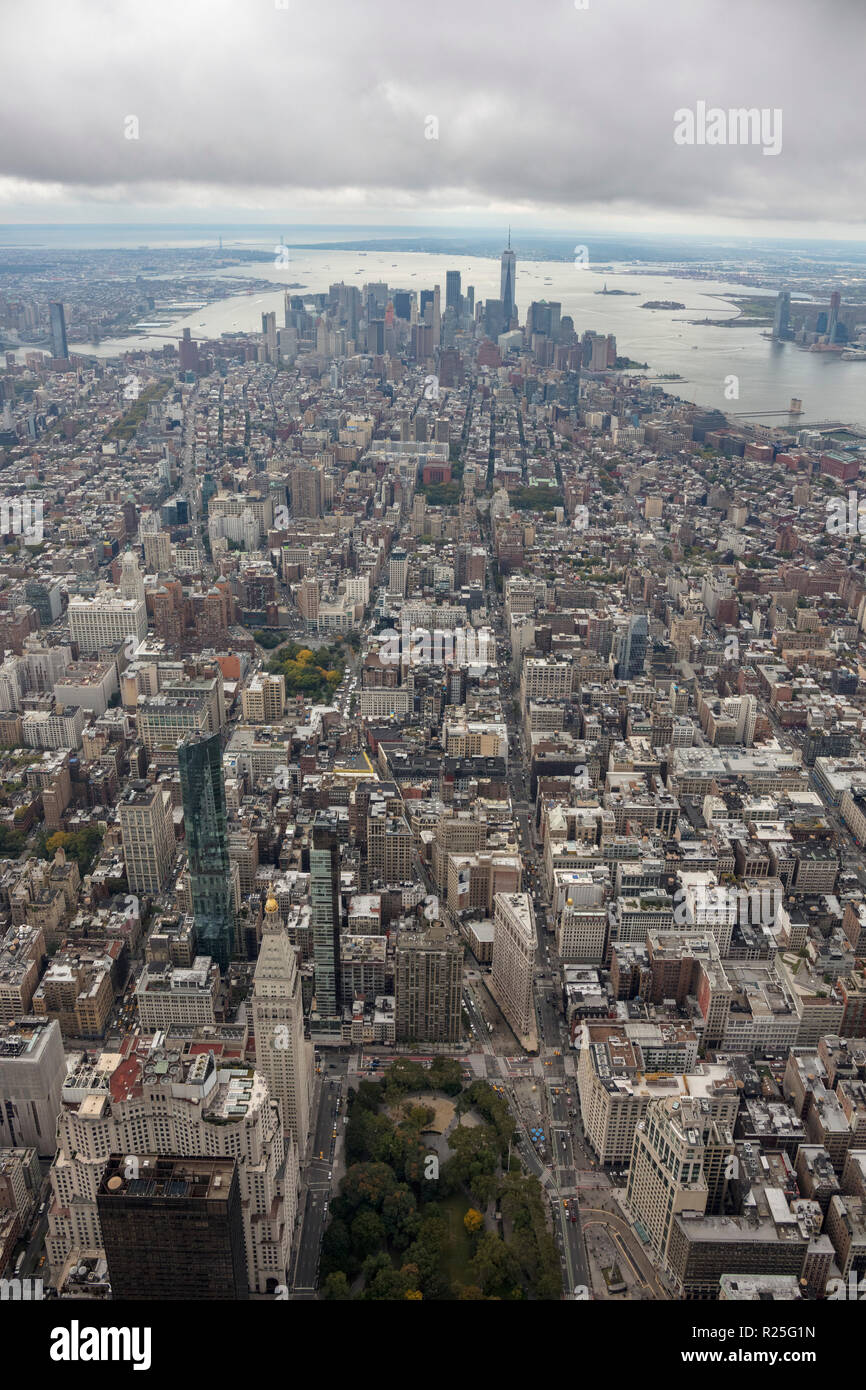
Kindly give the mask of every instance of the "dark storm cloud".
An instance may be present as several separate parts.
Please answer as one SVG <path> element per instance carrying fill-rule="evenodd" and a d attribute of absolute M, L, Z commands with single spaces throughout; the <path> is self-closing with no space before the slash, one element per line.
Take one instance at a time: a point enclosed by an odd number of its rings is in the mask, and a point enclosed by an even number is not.
<path fill-rule="evenodd" d="M 170 202 L 180 188 L 241 203 L 262 194 L 319 196 L 352 206 L 367 202 L 424 210 L 443 198 L 466 207 L 523 203 L 565 210 L 593 207 L 785 220 L 820 215 L 839 224 L 863 221 L 866 0 L 593 0 L 581 11 L 569 0 L 440 0 L 429 4 L 392 0 L 291 0 L 284 10 L 271 0 L 69 0 L 65 3 L 5 0 L 0 68 L 0 187 L 7 207 L 43 191 L 70 201 L 107 197 L 136 204 Z M 673 143 L 674 113 L 701 100 L 710 106 L 782 109 L 783 151 L 770 159 L 757 147 L 683 147 Z M 123 138 L 127 116 L 138 117 L 140 139 Z M 439 140 L 424 139 L 427 116 L 439 119 Z"/>

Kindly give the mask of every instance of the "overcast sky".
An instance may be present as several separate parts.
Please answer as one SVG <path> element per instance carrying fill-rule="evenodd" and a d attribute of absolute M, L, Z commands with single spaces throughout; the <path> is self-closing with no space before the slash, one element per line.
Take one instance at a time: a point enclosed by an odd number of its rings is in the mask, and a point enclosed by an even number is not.
<path fill-rule="evenodd" d="M 287 0 L 162 0 L 1 0 L 0 19 L 0 219 L 7 221 L 269 221 L 334 223 L 498 225 L 657 231 L 866 237 L 866 0 L 590 0 L 584 11 L 563 0 Z M 781 108 L 782 153 L 765 157 L 760 146 L 679 146 L 673 141 L 674 112 L 702 101 L 717 107 Z M 129 116 L 139 120 L 139 139 L 124 138 Z M 430 115 L 438 118 L 438 139 L 424 138 Z"/>

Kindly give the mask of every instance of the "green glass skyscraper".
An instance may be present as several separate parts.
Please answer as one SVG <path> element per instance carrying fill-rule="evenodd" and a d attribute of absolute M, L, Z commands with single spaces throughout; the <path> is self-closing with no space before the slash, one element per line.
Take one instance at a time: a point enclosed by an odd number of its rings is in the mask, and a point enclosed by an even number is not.
<path fill-rule="evenodd" d="M 314 821 L 310 857 L 313 938 L 315 965 L 316 1012 L 323 1018 L 336 1016 L 339 1012 L 340 911 L 338 830 L 336 814 L 333 810 L 319 810 Z"/>
<path fill-rule="evenodd" d="M 178 755 L 185 825 L 192 906 L 199 945 L 202 953 L 211 955 L 223 971 L 227 968 L 234 948 L 235 934 L 235 917 L 228 845 L 227 816 L 221 742 L 218 733 L 192 736 L 178 744 Z"/>

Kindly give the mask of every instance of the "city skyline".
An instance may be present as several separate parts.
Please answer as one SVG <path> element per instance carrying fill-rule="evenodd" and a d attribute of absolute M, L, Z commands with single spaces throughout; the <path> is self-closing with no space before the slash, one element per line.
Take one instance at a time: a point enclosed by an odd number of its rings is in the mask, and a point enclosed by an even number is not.
<path fill-rule="evenodd" d="M 0 71 L 0 523 L 0 1303 L 17 1302 L 36 1358 L 226 1371 L 224 1348 L 285 1353 L 303 1306 L 350 1334 L 376 1303 L 466 1306 L 465 1325 L 489 1302 L 521 1333 L 552 1303 L 575 1302 L 611 1367 L 700 1376 L 707 1363 L 813 1369 L 826 1378 L 859 1326 L 825 1305 L 866 1300 L 866 256 L 862 0 L 565 0 L 311 5 L 310 0 L 157 0 L 142 9 L 86 0 L 36 7 L 8 0 Z M 184 1301 L 230 1305 L 217 1329 L 183 1315 Z"/>

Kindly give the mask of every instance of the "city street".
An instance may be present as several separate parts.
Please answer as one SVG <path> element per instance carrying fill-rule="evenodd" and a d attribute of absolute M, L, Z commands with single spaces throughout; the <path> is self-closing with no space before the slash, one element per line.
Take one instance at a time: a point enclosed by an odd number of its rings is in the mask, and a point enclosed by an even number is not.
<path fill-rule="evenodd" d="M 308 1166 L 305 1172 L 301 1200 L 300 1229 L 295 1242 L 296 1249 L 293 1286 L 293 1298 L 314 1298 L 318 1282 L 319 1263 L 330 1195 L 335 1183 L 332 1177 L 338 1144 L 342 1150 L 342 1121 L 345 1111 L 343 1075 L 324 1071 L 319 1078 L 319 1101 Z M 347 1065 L 342 1058 L 341 1070 Z"/>

